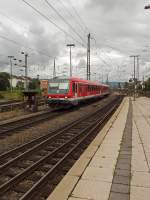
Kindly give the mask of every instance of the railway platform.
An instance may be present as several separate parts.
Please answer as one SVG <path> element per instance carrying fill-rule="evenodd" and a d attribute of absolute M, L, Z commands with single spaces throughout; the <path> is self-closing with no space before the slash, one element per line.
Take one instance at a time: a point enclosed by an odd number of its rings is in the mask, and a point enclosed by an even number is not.
<path fill-rule="evenodd" d="M 149 200 L 150 192 L 150 116 L 150 99 L 141 96 L 134 101 L 132 99 L 126 98 L 125 99 L 111 118 L 93 141 L 62 180 L 56 187 L 47 200 L 130 200 Z"/>

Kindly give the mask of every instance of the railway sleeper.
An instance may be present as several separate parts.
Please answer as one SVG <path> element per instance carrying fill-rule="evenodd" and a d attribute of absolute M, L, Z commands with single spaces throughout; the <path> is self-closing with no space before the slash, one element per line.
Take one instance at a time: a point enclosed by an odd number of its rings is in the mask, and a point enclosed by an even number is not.
<path fill-rule="evenodd" d="M 79 137 L 78 133 L 76 137 L 71 140 L 75 141 L 74 140 L 80 143 L 82 140 L 77 137 L 78 135 Z M 66 148 L 67 152 L 64 154 L 66 158 L 66 154 L 67 156 L 70 151 L 69 148 Z M 38 167 L 34 165 L 30 167 L 31 170 L 31 168 L 33 169 L 29 172 L 31 173 L 31 171 L 35 168 L 36 168 Z M 50 170 L 49 172 L 48 170 L 48 175 L 50 173 L 53 168 L 54 170 L 54 165 Z M 43 163 L 40 163 L 41 161 L 44 162 L 44 161 L 46 158 L 45 156 L 45 158 L 39 162 L 39 164 L 40 165 Z M 55 165 L 59 165 L 56 163 L 61 163 L 59 162 L 61 161 L 57 162 L 56 161 Z M 56 153 L 57 151 L 59 152 L 60 151 L 62 147 L 58 149 L 60 150 L 59 151 L 57 149 Z M 18 178 L 18 182 L 20 180 L 19 176 Z M 65 144 L 63 145 L 61 146 L 63 146 L 67 145 Z M 23 177 L 21 179 L 24 177 L 25 178 L 24 176 L 26 175 L 23 175 Z M 47 158 L 49 159 L 51 158 L 49 157 Z M 68 140 L 67 144 L 69 142 Z M 73 143 L 76 144 L 76 143 L 77 142 Z M 54 155 L 57 157 L 56 155 L 58 154 Z M 83 132 L 82 133 L 83 135 Z M 62 161 L 62 158 L 61 159 Z M 27 173 L 27 170 L 26 171 Z"/>

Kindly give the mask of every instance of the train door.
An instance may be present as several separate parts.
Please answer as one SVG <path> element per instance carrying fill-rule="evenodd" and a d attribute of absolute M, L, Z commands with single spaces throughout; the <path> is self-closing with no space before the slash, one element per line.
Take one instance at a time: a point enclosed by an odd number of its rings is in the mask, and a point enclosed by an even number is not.
<path fill-rule="evenodd" d="M 73 82 L 72 85 L 73 96 L 76 97 L 79 95 L 77 94 L 78 92 L 78 87 L 77 83 Z"/>
<path fill-rule="evenodd" d="M 75 83 L 75 97 L 78 97 L 78 83 Z"/>

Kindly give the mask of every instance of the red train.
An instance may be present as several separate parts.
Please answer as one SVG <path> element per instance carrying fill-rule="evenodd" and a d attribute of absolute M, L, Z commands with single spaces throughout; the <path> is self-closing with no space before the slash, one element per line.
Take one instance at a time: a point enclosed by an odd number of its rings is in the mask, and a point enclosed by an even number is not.
<path fill-rule="evenodd" d="M 89 99 L 98 98 L 102 96 L 108 95 L 110 93 L 109 86 L 95 82 L 84 80 L 77 78 L 55 78 L 49 80 L 48 88 L 47 101 L 50 106 L 69 105 L 78 105 L 78 103 L 89 100 Z"/>

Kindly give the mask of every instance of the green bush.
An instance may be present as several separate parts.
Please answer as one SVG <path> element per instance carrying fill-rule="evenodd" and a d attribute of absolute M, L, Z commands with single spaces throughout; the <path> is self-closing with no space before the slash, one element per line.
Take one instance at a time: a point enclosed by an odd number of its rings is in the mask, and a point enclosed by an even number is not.
<path fill-rule="evenodd" d="M 0 91 L 0 96 L 3 96 L 1 97 L 7 100 L 22 100 L 23 98 L 23 94 L 21 90 L 17 90 L 13 91 L 12 92 L 10 91 Z"/>

